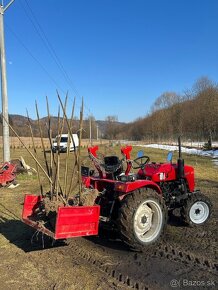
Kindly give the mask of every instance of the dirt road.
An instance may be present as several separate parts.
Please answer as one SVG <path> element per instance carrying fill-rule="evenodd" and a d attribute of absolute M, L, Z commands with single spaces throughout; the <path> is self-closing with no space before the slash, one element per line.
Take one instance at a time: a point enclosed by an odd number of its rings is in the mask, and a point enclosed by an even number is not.
<path fill-rule="evenodd" d="M 52 242 L 41 235 L 35 235 L 31 245 L 31 241 L 34 231 L 19 220 L 22 208 L 23 194 L 18 193 L 20 189 L 0 191 L 0 289 L 8 290 L 15 289 L 63 290 L 84 289 L 169 289 L 177 288 L 182 289 L 217 289 L 218 275 L 218 253 L 217 246 L 218 238 L 217 231 L 218 205 L 217 194 L 218 184 L 214 184 L 209 194 L 214 206 L 213 215 L 209 222 L 206 226 L 198 228 L 190 228 L 178 222 L 175 216 L 168 224 L 165 241 L 143 253 L 131 251 L 110 233 L 106 236 L 100 238 L 96 237 L 72 239 L 52 246 Z M 203 180 L 201 186 L 206 186 Z"/>
<path fill-rule="evenodd" d="M 213 215 L 205 226 L 201 227 L 191 228 L 183 224 L 175 217 L 169 221 L 164 241 L 143 253 L 130 251 L 117 237 L 110 233 L 103 237 L 82 238 L 72 239 L 52 246 L 52 241 L 41 235 L 34 235 L 34 230 L 21 222 L 22 205 L 25 193 L 35 194 L 39 192 L 37 178 L 21 176 L 19 180 L 20 186 L 14 189 L 0 188 L 0 290 L 59 290 L 132 289 L 168 290 L 173 289 L 195 289 L 199 290 L 204 289 L 213 290 L 218 289 L 218 195 L 217 168 L 212 168 L 211 161 L 203 157 L 187 156 L 188 162 L 195 167 L 197 178 L 197 187 L 210 197 L 213 204 Z M 147 155 L 151 156 L 153 160 L 158 160 L 164 154 L 160 151 L 147 149 Z M 25 152 L 17 150 L 13 153 L 16 158 Z M 32 166 L 36 164 L 30 159 L 26 162 Z"/>

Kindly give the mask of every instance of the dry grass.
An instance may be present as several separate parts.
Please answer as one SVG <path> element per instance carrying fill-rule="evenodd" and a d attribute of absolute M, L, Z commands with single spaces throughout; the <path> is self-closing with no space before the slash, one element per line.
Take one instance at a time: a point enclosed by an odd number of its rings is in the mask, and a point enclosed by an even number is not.
<path fill-rule="evenodd" d="M 20 140 L 16 137 L 14 137 L 10 136 L 10 147 L 14 149 L 23 148 L 23 146 Z M 23 141 L 28 148 L 32 148 L 32 138 L 30 137 L 21 137 L 22 143 Z M 34 142 L 37 148 L 42 148 L 41 139 L 40 137 L 34 137 Z M 92 140 L 92 143 L 95 144 L 109 144 L 109 141 L 107 140 L 101 139 L 100 141 L 94 140 Z M 43 141 L 46 149 L 50 147 L 50 143 L 48 138 L 43 138 Z M 86 146 L 90 145 L 90 140 L 88 139 L 82 139 L 82 146 Z M 2 136 L 0 136 L 0 148 L 2 148 L 3 141 L 2 140 Z"/>
<path fill-rule="evenodd" d="M 0 254 L 1 258 L 0 265 L 1 286 L 5 289 L 59 289 L 94 289 L 99 277 L 96 272 L 96 278 L 89 270 L 89 265 L 83 266 L 82 261 L 69 261 L 67 256 L 63 258 L 62 252 L 55 249 L 50 249 L 46 256 L 46 252 L 37 252 L 24 253 L 23 249 L 30 247 L 30 239 L 33 233 L 30 228 L 20 221 L 22 211 L 24 194 L 28 193 L 35 194 L 39 193 L 39 184 L 36 176 L 18 175 L 17 180 L 21 185 L 14 189 L 0 188 Z M 207 190 L 215 202 L 215 190 L 218 186 L 217 177 L 217 168 L 214 166 L 209 158 L 184 154 L 186 163 L 194 166 L 196 170 L 197 185 L 202 186 L 207 193 Z M 163 150 L 146 148 L 143 152 L 150 157 L 151 161 L 159 161 L 164 162 L 166 159 L 167 152 Z M 18 149 L 12 149 L 11 154 L 13 159 L 23 156 L 27 163 L 35 168 L 35 163 L 31 156 L 23 148 Z M 108 147 L 101 145 L 99 150 L 106 155 L 117 154 L 121 157 L 120 150 L 120 146 Z M 66 154 L 61 154 L 61 175 L 63 177 Z M 88 165 L 87 153 L 87 149 L 83 147 L 82 152 L 83 159 Z M 41 174 L 45 190 L 49 188 L 46 178 Z M 133 147 L 132 158 L 135 158 L 138 150 L 142 147 Z M 42 150 L 38 149 L 39 160 L 43 165 L 43 157 Z M 69 281 L 75 288 L 69 288 L 60 281 Z M 78 282 L 77 276 L 84 278 L 80 282 L 80 287 L 76 288 Z M 74 154 L 70 153 L 70 163 L 72 168 Z M 173 227 L 173 232 L 175 236 L 177 234 L 178 228 Z M 58 261 L 61 261 L 61 267 L 57 266 Z M 174 162 L 177 158 L 175 153 Z M 52 283 L 57 286 L 50 286 Z"/>
<path fill-rule="evenodd" d="M 191 165 L 195 168 L 195 172 L 196 180 L 205 180 L 209 182 L 217 182 L 218 167 L 215 166 L 211 160 L 211 158 L 200 156 L 195 155 L 183 154 L 183 158 L 185 159 L 185 164 Z M 167 155 L 167 151 L 159 149 L 148 148 L 144 148 L 144 154 L 150 157 L 151 162 L 165 162 Z M 29 154 L 23 147 L 19 149 L 12 149 L 11 154 L 12 158 L 18 158 L 21 156 L 23 156 L 27 164 L 33 167 L 36 167 L 35 162 Z M 104 145 L 99 145 L 99 152 L 100 152 L 106 155 L 118 155 L 122 158 L 119 145 L 112 146 Z M 92 165 L 88 157 L 87 148 L 83 147 L 81 151 L 81 157 L 84 164 L 88 165 Z M 61 167 L 60 175 L 62 179 L 64 173 L 66 154 L 60 154 L 60 169 Z M 30 184 L 38 183 L 36 177 L 24 177 L 20 176 L 18 180 L 27 178 L 25 181 L 25 185 L 29 186 L 28 178 L 30 179 Z M 131 155 L 132 159 L 137 158 L 137 152 L 143 148 L 135 146 L 132 151 Z M 37 149 L 38 158 L 41 164 L 44 164 L 44 160 L 43 153 L 41 149 Z M 69 162 L 71 170 L 74 160 L 74 153 L 70 152 L 70 158 Z M 173 162 L 177 162 L 176 161 L 178 157 L 178 152 L 175 152 L 173 158 Z M 47 153 L 48 161 L 50 160 L 50 153 Z M 69 177 L 71 176 L 69 172 Z"/>
<path fill-rule="evenodd" d="M 39 194 L 40 190 L 38 180 L 36 175 L 29 176 L 27 175 L 18 175 L 17 182 L 21 185 L 14 189 L 0 188 L 0 204 L 11 210 L 17 217 L 18 220 L 21 216 L 22 204 L 24 194 L 28 193 L 35 194 Z M 212 162 L 210 158 L 184 154 L 185 163 L 195 167 L 196 186 L 206 193 L 215 195 L 218 187 L 217 175 L 218 169 Z M 149 156 L 151 161 L 156 161 L 164 162 L 166 159 L 167 151 L 158 149 L 146 148 L 144 150 L 144 154 Z M 12 158 L 18 158 L 23 156 L 27 164 L 36 168 L 35 162 L 26 150 L 22 149 L 12 149 L 11 152 Z M 99 151 L 107 155 L 111 155 L 118 154 L 121 158 L 120 150 L 120 146 L 108 147 L 109 146 L 100 145 Z M 65 168 L 66 153 L 61 154 L 60 167 L 60 179 L 63 185 L 63 180 Z M 86 166 L 93 165 L 89 160 L 87 152 L 87 148 L 82 148 L 82 158 L 83 162 Z M 69 164 L 68 184 L 72 175 L 72 170 L 74 162 L 74 153 L 70 153 Z M 45 192 L 49 190 L 49 184 L 42 171 L 40 174 L 43 185 L 43 188 Z M 37 151 L 40 163 L 44 165 L 44 160 L 42 150 L 38 149 Z M 132 158 L 136 158 L 138 150 L 141 150 L 141 147 L 133 147 L 132 154 L 131 153 Z M 3 214 L 8 211 L 4 210 L 1 213 L 1 218 L 8 217 Z M 175 152 L 173 159 L 175 162 L 178 156 Z M 48 159 L 50 154 L 47 153 Z"/>

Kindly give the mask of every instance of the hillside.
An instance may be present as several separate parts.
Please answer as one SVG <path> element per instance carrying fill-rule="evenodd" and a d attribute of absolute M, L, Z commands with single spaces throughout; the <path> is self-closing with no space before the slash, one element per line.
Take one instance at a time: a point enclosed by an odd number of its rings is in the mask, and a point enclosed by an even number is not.
<path fill-rule="evenodd" d="M 20 136 L 25 137 L 30 136 L 29 122 L 27 117 L 20 115 L 14 114 L 10 114 L 9 117 L 10 123 L 18 134 Z M 96 139 L 97 133 L 97 126 L 98 128 L 98 136 L 104 138 L 111 126 L 108 121 L 96 120 L 92 120 L 92 137 Z M 43 134 L 43 138 L 48 136 L 48 117 L 44 117 L 39 120 Z M 58 117 L 54 116 L 51 116 L 52 137 L 55 137 L 57 135 L 58 127 Z M 30 118 L 30 121 L 34 136 L 39 137 L 40 135 L 38 123 L 38 120 L 34 120 Z M 84 127 L 83 136 L 85 138 L 89 138 L 90 123 L 89 120 L 84 120 L 83 127 Z M 76 133 L 79 128 L 79 120 L 73 120 L 73 127 L 72 131 Z M 120 122 L 114 122 L 112 126 L 120 126 L 124 124 Z M 0 136 L 2 136 L 2 119 L 0 119 Z M 64 129 L 63 131 L 67 132 L 67 126 L 65 121 Z M 13 136 L 13 132 L 10 132 L 10 135 Z M 62 118 L 60 118 L 60 122 L 62 122 Z"/>
<path fill-rule="evenodd" d="M 184 140 L 201 141 L 205 141 L 211 144 L 212 140 L 218 140 L 218 85 L 205 78 L 201 78 L 194 84 L 192 89 L 181 95 L 174 92 L 166 92 L 160 95 L 155 101 L 150 113 L 146 116 L 124 126 L 118 131 L 116 136 L 120 139 L 137 140 L 145 140 L 149 142 L 168 141 L 172 141 L 177 139 L 178 135 L 182 135 Z"/>

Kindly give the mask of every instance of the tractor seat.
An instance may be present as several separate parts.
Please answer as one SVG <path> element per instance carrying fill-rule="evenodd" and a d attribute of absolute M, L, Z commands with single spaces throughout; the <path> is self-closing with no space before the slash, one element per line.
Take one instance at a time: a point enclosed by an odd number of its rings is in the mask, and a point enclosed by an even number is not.
<path fill-rule="evenodd" d="M 104 158 L 104 162 L 103 166 L 105 170 L 106 173 L 112 173 L 118 175 L 122 172 L 122 163 L 117 156 L 107 156 L 105 157 Z"/>

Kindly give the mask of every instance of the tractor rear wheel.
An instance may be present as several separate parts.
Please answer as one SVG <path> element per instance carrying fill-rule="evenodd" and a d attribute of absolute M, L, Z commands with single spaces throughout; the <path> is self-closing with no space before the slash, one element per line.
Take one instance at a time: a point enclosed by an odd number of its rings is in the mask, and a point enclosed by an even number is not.
<path fill-rule="evenodd" d="M 181 210 L 181 215 L 184 221 L 191 226 L 193 226 L 202 225 L 206 223 L 210 216 L 212 206 L 210 201 L 209 198 L 204 195 L 200 193 L 194 193 L 190 196 L 189 196 Z"/>
<path fill-rule="evenodd" d="M 144 247 L 152 244 L 158 240 L 162 235 L 166 224 L 167 218 L 167 209 L 164 201 L 162 197 L 155 191 L 149 188 L 141 188 L 127 195 L 123 201 L 119 212 L 118 225 L 122 240 L 132 248 L 140 250 L 143 250 Z"/>

